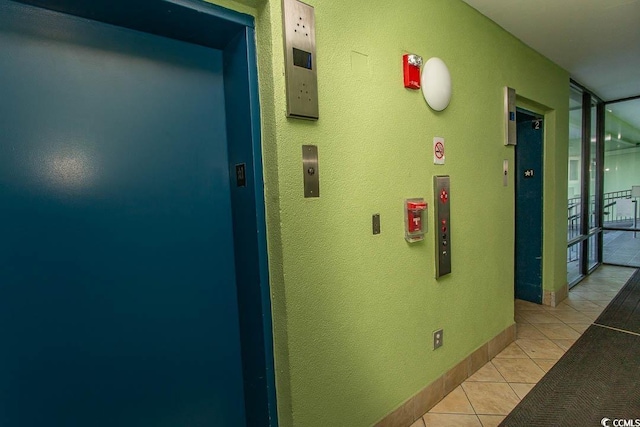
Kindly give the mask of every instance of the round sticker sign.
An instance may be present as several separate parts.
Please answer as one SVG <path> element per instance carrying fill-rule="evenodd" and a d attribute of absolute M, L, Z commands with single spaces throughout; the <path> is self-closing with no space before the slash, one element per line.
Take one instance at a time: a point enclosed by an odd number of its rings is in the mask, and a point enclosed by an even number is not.
<path fill-rule="evenodd" d="M 444 138 L 438 137 L 433 138 L 433 148 L 434 160 L 434 164 L 445 164 L 445 149 Z"/>

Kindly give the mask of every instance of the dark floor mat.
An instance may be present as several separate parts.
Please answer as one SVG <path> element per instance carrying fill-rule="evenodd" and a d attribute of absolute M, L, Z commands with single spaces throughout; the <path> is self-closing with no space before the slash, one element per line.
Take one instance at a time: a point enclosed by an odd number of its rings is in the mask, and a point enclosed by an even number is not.
<path fill-rule="evenodd" d="M 637 270 L 594 323 L 603 325 L 640 334 L 640 270 Z"/>
<path fill-rule="evenodd" d="M 503 421 L 500 426 L 534 427 L 539 426 L 600 426 L 603 418 L 616 419 L 640 419 L 640 336 L 630 334 L 592 325 L 587 330 L 555 365 Z"/>

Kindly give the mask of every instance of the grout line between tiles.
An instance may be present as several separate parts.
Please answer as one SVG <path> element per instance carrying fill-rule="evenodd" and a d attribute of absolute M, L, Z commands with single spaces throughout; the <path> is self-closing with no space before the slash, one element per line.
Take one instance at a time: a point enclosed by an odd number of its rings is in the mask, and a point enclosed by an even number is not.
<path fill-rule="evenodd" d="M 545 338 L 550 340 L 552 339 L 547 336 L 549 335 L 547 335 L 541 330 L 535 325 L 537 324 L 532 324 L 536 330 L 542 334 Z M 528 353 L 527 356 L 529 356 Z M 526 355 L 526 352 L 525 353 Z"/>
<path fill-rule="evenodd" d="M 493 358 L 493 359 L 489 361 L 493 367 L 499 374 L 503 380 L 507 383 L 509 383 L 508 382 L 504 376 L 499 370 L 493 363 L 493 361 L 496 357 Z M 524 352 L 525 351 L 521 349 L 519 345 L 518 347 Z M 515 344 L 515 341 L 514 342 Z M 517 346 L 517 343 L 516 344 Z M 526 353 L 525 354 L 526 356 Z M 528 355 L 527 356 L 528 358 Z"/>
<path fill-rule="evenodd" d="M 511 383 L 507 382 L 507 383 L 513 392 L 516 396 L 518 400 L 519 403 L 522 400 L 518 394 L 512 386 Z M 534 362 L 533 362 L 534 364 L 536 363 Z"/>
<path fill-rule="evenodd" d="M 465 380 L 460 386 L 460 387 L 463 391 L 473 410 L 477 417 L 477 411 L 474 406 L 473 403 L 467 394 L 466 391 L 462 385 L 463 384 L 468 380 Z"/>

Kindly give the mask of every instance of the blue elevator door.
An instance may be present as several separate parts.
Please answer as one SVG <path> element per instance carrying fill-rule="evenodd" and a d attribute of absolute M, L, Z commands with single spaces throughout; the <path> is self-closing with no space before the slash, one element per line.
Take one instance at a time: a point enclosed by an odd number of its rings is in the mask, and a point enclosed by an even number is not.
<path fill-rule="evenodd" d="M 245 422 L 228 171 L 221 51 L 3 1 L 0 7 L 0 350 L 0 425 L 4 427 L 111 427 L 242 426 Z"/>
<path fill-rule="evenodd" d="M 517 116 L 516 175 L 515 181 L 516 193 L 515 271 L 515 298 L 536 303 L 542 303 L 542 280 L 543 208 L 543 119 L 518 110 Z"/>

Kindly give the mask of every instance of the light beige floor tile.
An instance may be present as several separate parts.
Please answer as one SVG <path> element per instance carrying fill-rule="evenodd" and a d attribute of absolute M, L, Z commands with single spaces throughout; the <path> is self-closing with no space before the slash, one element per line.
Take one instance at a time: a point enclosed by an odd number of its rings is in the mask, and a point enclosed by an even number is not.
<path fill-rule="evenodd" d="M 626 283 L 633 273 L 632 273 L 628 275 L 626 274 L 616 274 L 610 275 L 610 280 L 614 280 L 615 281 L 622 286 Z"/>
<path fill-rule="evenodd" d="M 527 354 L 514 342 L 513 342 L 497 355 L 494 357 L 499 358 L 528 358 Z"/>
<path fill-rule="evenodd" d="M 631 276 L 625 277 L 620 277 L 613 277 L 614 283 L 611 284 L 611 286 L 616 286 L 619 288 L 621 288 L 625 286 L 630 278 L 631 278 Z"/>
<path fill-rule="evenodd" d="M 586 289 L 590 292 L 618 292 L 624 284 L 616 279 L 602 279 L 597 283 L 593 283 L 589 285 Z"/>
<path fill-rule="evenodd" d="M 580 296 L 572 291 L 570 291 L 567 297 L 563 302 L 573 307 L 572 303 L 571 305 L 570 303 L 574 301 L 585 301 L 585 299 Z"/>
<path fill-rule="evenodd" d="M 584 310 L 592 310 L 596 309 L 600 307 L 592 302 L 583 299 L 569 300 L 568 298 L 567 304 L 571 306 L 577 310 L 581 312 Z"/>
<path fill-rule="evenodd" d="M 495 415 L 478 415 L 483 427 L 498 427 L 501 422 L 505 419 L 505 416 Z"/>
<path fill-rule="evenodd" d="M 549 339 L 575 339 L 579 338 L 580 334 L 576 331 L 570 327 L 563 323 L 558 324 L 536 324 L 535 327 Z"/>
<path fill-rule="evenodd" d="M 567 325 L 581 334 L 585 332 L 587 328 L 592 324 L 590 323 L 586 324 L 582 323 L 567 323 Z"/>
<path fill-rule="evenodd" d="M 619 271 L 615 271 L 611 272 L 602 271 L 602 267 L 596 271 L 591 274 L 600 273 L 607 273 L 599 276 L 602 280 L 615 280 L 622 281 L 624 284 L 628 278 L 625 273 L 631 271 L 631 275 L 634 272 L 632 268 L 626 267 Z M 617 268 L 621 268 L 621 267 L 606 266 L 606 267 Z"/>
<path fill-rule="evenodd" d="M 585 316 L 576 310 L 572 309 L 572 311 L 557 311 L 552 313 L 556 318 L 565 323 L 589 323 L 589 319 Z"/>
<path fill-rule="evenodd" d="M 534 358 L 532 359 L 543 371 L 547 372 L 553 367 L 558 360 L 556 359 L 540 359 Z"/>
<path fill-rule="evenodd" d="M 560 321 L 558 318 L 552 315 L 545 311 L 538 312 L 536 311 L 531 311 L 529 312 L 524 312 L 520 313 L 525 320 L 532 324 L 545 323 L 559 323 Z"/>
<path fill-rule="evenodd" d="M 544 310 L 542 305 L 522 300 L 516 299 L 515 302 L 515 310 L 516 312 L 523 311 L 542 311 Z"/>
<path fill-rule="evenodd" d="M 553 339 L 552 341 L 561 348 L 566 351 L 567 350 L 575 343 L 576 339 Z"/>
<path fill-rule="evenodd" d="M 591 302 L 592 302 L 600 307 L 605 308 L 609 305 L 610 301 L 611 300 L 591 300 Z"/>
<path fill-rule="evenodd" d="M 594 291 L 596 292 L 609 289 L 614 286 L 615 286 L 619 283 L 616 279 L 608 278 L 603 277 L 598 279 L 597 281 L 590 281 L 587 283 L 581 283 L 572 289 L 572 291 L 579 291 L 583 290 Z"/>
<path fill-rule="evenodd" d="M 572 307 L 564 302 L 561 303 L 555 307 L 547 306 L 544 307 L 546 311 L 553 314 L 553 313 L 560 312 L 576 312 L 576 310 Z"/>
<path fill-rule="evenodd" d="M 605 307 L 597 306 L 593 308 L 583 309 L 579 310 L 580 313 L 586 316 L 588 316 L 588 315 L 584 313 L 595 313 L 595 312 L 600 313 L 605 310 L 604 309 L 604 308 Z"/>
<path fill-rule="evenodd" d="M 604 283 L 608 283 L 616 280 L 614 275 L 608 274 L 599 274 L 598 275 L 599 271 L 595 271 L 589 275 L 582 281 L 577 285 L 572 288 L 571 291 L 581 288 L 585 286 L 599 286 Z"/>
<path fill-rule="evenodd" d="M 509 383 L 513 382 L 520 383 L 536 383 L 544 376 L 545 372 L 530 359 L 494 359 L 492 362 L 500 373 Z"/>
<path fill-rule="evenodd" d="M 443 414 L 436 414 L 428 413 L 423 416 L 423 418 L 427 427 L 483 427 L 476 415 Z"/>
<path fill-rule="evenodd" d="M 429 411 L 429 413 L 438 413 L 461 414 L 475 414 L 475 413 L 466 395 L 461 386 L 458 386 L 451 392 L 448 395 Z"/>
<path fill-rule="evenodd" d="M 584 299 L 589 300 L 604 300 L 613 298 L 616 294 L 616 292 L 598 291 L 600 292 L 588 291 L 576 291 L 577 294 Z"/>
<path fill-rule="evenodd" d="M 468 397 L 474 409 L 477 414 L 494 415 L 508 415 L 518 403 L 519 399 L 515 393 L 507 383 L 464 382 L 462 386 Z"/>
<path fill-rule="evenodd" d="M 490 362 L 486 364 L 470 377 L 465 381 L 480 382 L 506 382 L 506 381 L 497 370 L 494 365 Z"/>
<path fill-rule="evenodd" d="M 600 316 L 601 312 L 602 311 L 581 311 L 581 313 L 591 320 L 594 321 Z"/>
<path fill-rule="evenodd" d="M 509 384 L 515 392 L 520 399 L 523 399 L 535 385 L 536 384 L 520 383 L 509 383 Z"/>
<path fill-rule="evenodd" d="M 514 321 L 519 324 L 524 323 L 528 324 L 529 322 L 520 314 L 516 313 L 514 316 Z"/>
<path fill-rule="evenodd" d="M 423 419 L 421 416 L 421 418 L 415 421 L 410 427 L 425 427 L 425 424 Z"/>
<path fill-rule="evenodd" d="M 618 291 L 623 288 L 626 283 L 628 279 L 626 279 L 622 280 L 618 279 L 613 281 L 608 285 L 609 289 Z"/>
<path fill-rule="evenodd" d="M 599 307 L 600 306 L 596 304 L 595 305 L 593 301 L 607 301 L 607 300 L 611 301 L 613 299 L 611 298 L 606 297 L 600 293 L 597 294 L 593 293 L 589 293 L 588 295 L 584 295 L 584 300 L 585 302 L 589 302 L 597 307 Z M 574 307 L 579 310 L 581 309 L 578 307 Z"/>
<path fill-rule="evenodd" d="M 524 338 L 533 339 L 545 339 L 546 337 L 534 326 L 530 324 L 526 323 L 518 323 L 516 326 L 516 339 Z"/>
<path fill-rule="evenodd" d="M 530 358 L 553 359 L 559 359 L 564 354 L 564 350 L 563 350 L 550 340 L 541 340 L 519 339 L 516 342 L 525 352 Z"/>
<path fill-rule="evenodd" d="M 591 300 L 601 300 L 612 299 L 616 297 L 619 292 L 619 290 L 614 290 L 608 289 L 610 290 L 602 290 L 595 292 L 593 296 L 587 299 Z M 598 294 L 603 296 L 603 298 L 598 298 Z"/>
<path fill-rule="evenodd" d="M 621 271 L 617 271 L 610 274 L 608 276 L 613 279 L 617 279 L 619 281 L 623 284 L 625 284 L 631 276 L 635 273 L 636 269 L 631 267 L 627 268 L 625 269 L 627 270 Z"/>

